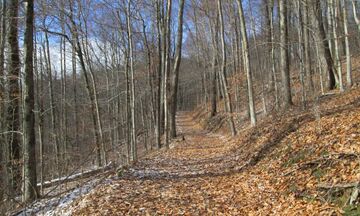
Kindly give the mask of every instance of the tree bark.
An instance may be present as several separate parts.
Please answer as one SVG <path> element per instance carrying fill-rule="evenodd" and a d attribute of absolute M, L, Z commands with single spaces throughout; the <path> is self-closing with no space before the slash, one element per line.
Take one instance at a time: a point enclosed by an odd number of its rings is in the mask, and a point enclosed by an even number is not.
<path fill-rule="evenodd" d="M 252 75 L 250 58 L 248 41 L 246 27 L 242 4 L 241 0 L 237 0 L 238 5 L 238 9 L 240 20 L 240 26 L 242 39 L 243 57 L 244 67 L 246 72 L 248 89 L 248 95 L 249 107 L 250 113 L 251 125 L 254 126 L 256 125 L 256 114 L 254 100 L 253 92 Z"/>
<path fill-rule="evenodd" d="M 278 109 L 279 107 L 279 94 L 277 78 L 275 60 L 275 40 L 274 21 L 273 15 L 274 5 L 274 0 L 269 0 L 267 11 L 268 11 L 268 25 L 269 29 L 268 36 L 268 42 L 270 43 L 271 51 L 270 50 L 271 56 L 271 74 L 273 82 L 274 92 L 275 104 L 275 108 Z"/>
<path fill-rule="evenodd" d="M 291 106 L 293 104 L 292 99 L 291 93 L 290 74 L 289 68 L 288 49 L 288 37 L 287 16 L 287 7 L 288 7 L 285 2 L 285 0 L 279 0 L 279 7 L 280 29 L 280 69 L 282 80 L 283 93 L 284 99 L 284 103 L 285 107 Z"/>
<path fill-rule="evenodd" d="M 355 2 L 357 0 L 352 0 L 352 7 L 353 15 L 355 22 L 357 25 L 357 27 L 360 35 L 360 20 L 357 15 L 357 12 L 356 5 L 359 3 Z"/>
<path fill-rule="evenodd" d="M 36 160 L 36 155 L 35 148 L 36 144 L 35 131 L 35 117 L 34 110 L 35 106 L 34 91 L 34 84 L 33 61 L 33 55 L 34 51 L 33 39 L 34 17 L 34 0 L 27 0 L 26 11 L 26 26 L 24 39 L 25 57 L 25 66 L 24 89 L 24 139 L 23 137 L 24 143 L 24 191 L 23 202 L 30 202 L 36 199 L 38 195 L 37 183 Z"/>
<path fill-rule="evenodd" d="M 343 23 L 345 38 L 345 44 L 346 62 L 346 70 L 347 86 L 349 89 L 352 85 L 352 67 L 351 58 L 350 47 L 349 38 L 348 23 L 347 2 L 346 0 L 342 0 L 342 9 L 343 19 Z"/>
<path fill-rule="evenodd" d="M 164 97 L 163 95 L 164 101 L 164 128 L 165 144 L 166 148 L 169 148 L 170 129 L 169 120 L 170 108 L 169 110 L 170 100 L 169 94 L 170 92 L 170 72 L 171 62 L 170 58 L 171 46 L 171 16 L 172 4 L 172 0 L 167 0 L 166 13 L 164 28 L 165 37 L 162 39 L 165 40 L 166 46 L 165 44 L 166 49 L 164 49 L 164 55 L 163 60 L 164 58 L 165 62 L 163 62 L 164 66 L 164 72 L 163 70 L 164 78 Z"/>
<path fill-rule="evenodd" d="M 131 115 L 131 120 L 132 148 L 132 160 L 135 161 L 137 160 L 137 151 L 136 134 L 136 130 L 135 123 L 136 125 L 135 116 L 135 88 L 134 67 L 134 62 L 133 45 L 133 41 L 131 17 L 131 10 L 130 12 L 131 4 L 132 0 L 128 0 L 127 11 L 126 16 L 127 14 L 127 26 L 128 36 L 129 50 L 130 70 L 130 77 L 131 83 L 130 81 L 131 91 L 130 103 Z"/>
<path fill-rule="evenodd" d="M 327 39 L 327 38 L 323 21 L 323 12 L 321 8 L 321 1 L 315 1 L 314 4 L 314 12 L 315 14 L 318 27 L 318 37 L 322 42 L 319 47 L 323 52 L 324 57 L 326 62 L 323 63 L 324 71 L 327 71 L 328 76 L 327 89 L 330 90 L 334 89 L 336 86 L 334 70 L 334 63 L 331 54 L 330 45 L 329 47 L 330 42 Z"/>
<path fill-rule="evenodd" d="M 334 39 L 334 50 L 335 64 L 337 72 L 338 78 L 338 82 L 340 90 L 340 91 L 344 91 L 343 83 L 342 78 L 342 70 L 340 57 L 339 50 L 339 40 L 337 32 L 338 23 L 337 21 L 338 15 L 338 11 L 336 7 L 336 3 L 335 0 L 331 0 L 330 3 L 330 8 L 332 16 L 332 24 L 331 28 L 332 32 L 332 35 Z"/>
<path fill-rule="evenodd" d="M 21 63 L 20 62 L 20 57 L 18 41 L 18 14 L 19 4 L 18 0 L 10 0 L 8 5 L 9 7 L 8 12 L 9 26 L 8 39 L 10 59 L 9 64 L 7 81 L 8 79 L 9 103 L 7 110 L 7 129 L 9 133 L 6 139 L 8 143 L 7 150 L 8 154 L 7 163 L 7 174 L 9 177 L 10 185 L 6 188 L 10 190 L 9 196 L 14 192 L 19 191 L 20 187 L 21 175 L 20 170 L 20 144 L 21 140 L 20 129 L 20 107 L 21 95 L 19 83 Z"/>
<path fill-rule="evenodd" d="M 172 89 L 170 93 L 170 99 L 171 103 L 170 112 L 170 137 L 172 138 L 176 137 L 176 118 L 177 106 L 178 84 L 180 67 L 182 54 L 182 50 L 183 28 L 183 18 L 184 4 L 184 0 L 180 0 L 179 2 L 178 17 L 178 24 L 177 37 L 175 55 L 175 59 L 171 84 Z"/>
<path fill-rule="evenodd" d="M 5 126 L 6 123 L 5 119 L 6 115 L 5 104 L 5 73 L 4 69 L 5 55 L 5 51 L 6 33 L 5 28 L 6 30 L 6 20 L 7 8 L 6 1 L 2 0 L 1 3 L 1 10 L 0 23 L 1 27 L 0 40 L 0 132 L 1 133 L 7 130 Z M 6 162 L 7 155 L 6 136 L 2 134 L 0 134 L 0 142 L 2 143 L 6 143 L 5 145 L 1 144 L 0 147 L 0 174 L 1 176 L 0 181 L 5 188 L 8 177 L 5 166 Z M 5 191 L 0 191 L 0 198 L 2 201 Z"/>
<path fill-rule="evenodd" d="M 223 12 L 221 0 L 217 0 L 218 5 L 220 24 L 220 30 L 222 49 L 222 61 L 221 68 L 220 77 L 224 92 L 225 108 L 226 111 L 228 115 L 228 119 L 231 132 L 234 137 L 237 134 L 235 126 L 232 113 L 232 106 L 230 98 L 230 95 L 228 91 L 228 87 L 226 77 L 226 68 L 227 60 L 226 51 L 225 36 L 224 27 Z"/>

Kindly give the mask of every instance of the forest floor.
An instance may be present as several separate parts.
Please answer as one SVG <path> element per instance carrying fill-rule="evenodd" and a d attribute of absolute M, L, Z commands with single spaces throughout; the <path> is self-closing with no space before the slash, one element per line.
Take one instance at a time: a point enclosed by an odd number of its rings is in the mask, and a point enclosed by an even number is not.
<path fill-rule="evenodd" d="M 177 119 L 181 139 L 175 140 L 169 150 L 162 150 L 151 153 L 140 160 L 135 164 L 118 170 L 88 193 L 78 198 L 73 202 L 52 212 L 56 215 L 339 215 L 343 214 L 354 215 L 359 214 L 358 198 L 360 175 L 360 88 L 355 88 L 345 93 L 324 96 L 306 112 L 294 109 L 282 114 L 274 114 L 260 121 L 257 127 L 241 129 L 236 137 L 232 137 L 203 129 L 203 125 L 199 121 L 198 113 L 180 113 Z"/>

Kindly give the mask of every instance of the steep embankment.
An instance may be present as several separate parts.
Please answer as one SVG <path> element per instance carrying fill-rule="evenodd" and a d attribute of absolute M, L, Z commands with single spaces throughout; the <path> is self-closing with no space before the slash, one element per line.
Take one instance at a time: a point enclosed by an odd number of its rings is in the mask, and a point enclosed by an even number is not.
<path fill-rule="evenodd" d="M 170 150 L 153 153 L 129 168 L 119 171 L 118 175 L 110 178 L 87 195 L 77 200 L 69 207 L 58 211 L 59 214 L 69 213 L 75 215 L 152 215 L 156 214 L 169 215 L 202 215 L 206 214 L 243 215 L 257 215 L 336 214 L 355 211 L 347 206 L 359 180 L 360 130 L 360 89 L 355 89 L 344 94 L 327 96 L 321 99 L 310 112 L 295 111 L 270 117 L 261 121 L 257 127 L 242 130 L 237 137 L 231 138 L 218 133 L 209 132 L 196 123 L 190 113 L 183 113 L 178 116 L 179 129 L 186 139 L 174 141 Z"/>

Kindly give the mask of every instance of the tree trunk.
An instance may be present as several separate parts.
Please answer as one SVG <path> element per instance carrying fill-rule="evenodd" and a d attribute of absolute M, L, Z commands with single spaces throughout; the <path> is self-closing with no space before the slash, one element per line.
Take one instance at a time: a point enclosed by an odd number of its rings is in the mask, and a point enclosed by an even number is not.
<path fill-rule="evenodd" d="M 358 3 L 359 2 L 354 2 L 357 0 L 352 0 L 352 7 L 353 15 L 355 22 L 357 25 L 357 27 L 360 35 L 360 20 L 357 15 L 357 11 L 356 6 Z"/>
<path fill-rule="evenodd" d="M 222 49 L 222 60 L 220 76 L 222 87 L 223 85 L 224 95 L 225 105 L 225 109 L 228 115 L 228 119 L 231 132 L 234 137 L 236 134 L 236 130 L 233 118 L 232 111 L 232 106 L 230 98 L 230 95 L 228 91 L 228 87 L 226 77 L 226 67 L 227 63 L 226 48 L 225 39 L 224 24 L 221 0 L 217 0 L 218 5 L 220 26 L 220 30 Z"/>
<path fill-rule="evenodd" d="M 279 0 L 279 7 L 280 29 L 280 69 L 282 80 L 283 93 L 284 99 L 284 103 L 285 107 L 291 106 L 293 104 L 292 99 L 291 93 L 290 76 L 289 66 L 288 53 L 288 42 L 287 11 L 287 7 L 288 7 L 285 2 L 285 0 Z"/>
<path fill-rule="evenodd" d="M 9 103 L 7 110 L 7 125 L 8 135 L 6 139 L 8 143 L 7 150 L 8 154 L 7 163 L 7 174 L 9 177 L 10 185 L 6 188 L 10 190 L 9 196 L 14 192 L 19 191 L 20 187 L 21 178 L 20 167 L 20 144 L 21 140 L 20 129 L 20 105 L 21 95 L 19 83 L 20 71 L 20 66 L 21 68 L 18 40 L 18 14 L 19 4 L 18 0 L 9 1 L 9 17 L 8 15 L 9 22 L 9 26 L 8 39 L 10 59 L 9 64 L 7 81 L 8 79 Z"/>
<path fill-rule="evenodd" d="M 334 39 L 334 49 L 335 63 L 338 76 L 339 79 L 338 79 L 340 90 L 340 91 L 344 91 L 343 83 L 342 78 L 342 70 L 340 57 L 339 50 L 339 39 L 337 33 L 337 28 L 338 24 L 337 19 L 338 15 L 338 11 L 336 7 L 336 3 L 335 0 L 331 0 L 330 4 L 330 8 L 332 16 L 332 25 L 333 23 L 332 27 L 331 25 L 332 35 Z"/>
<path fill-rule="evenodd" d="M 25 51 L 25 66 L 24 89 L 24 147 L 24 191 L 23 202 L 30 202 L 36 199 L 38 195 L 37 183 L 36 162 L 36 157 L 35 148 L 36 144 L 35 131 L 35 115 L 33 111 L 35 107 L 34 94 L 34 85 L 33 62 L 33 39 L 34 17 L 34 0 L 27 0 L 26 11 L 26 26 L 24 39 Z"/>
<path fill-rule="evenodd" d="M 134 61 L 133 46 L 133 42 L 131 17 L 131 13 L 130 9 L 131 5 L 131 0 L 128 1 L 127 11 L 126 16 L 127 14 L 127 26 L 128 36 L 129 50 L 130 70 L 130 77 L 131 83 L 130 81 L 131 91 L 130 103 L 131 115 L 131 120 L 132 148 L 132 160 L 135 161 L 137 160 L 137 148 L 136 137 L 136 133 L 135 122 L 136 124 L 135 117 L 135 88 L 134 67 Z"/>
<path fill-rule="evenodd" d="M 305 76 L 307 79 L 307 84 L 309 88 L 310 92 L 310 95 L 313 95 L 314 89 L 314 85 L 312 77 L 313 76 L 312 69 L 312 63 L 310 57 L 310 48 L 309 27 L 308 11 L 308 7 L 309 1 L 307 0 L 301 0 L 300 2 L 300 6 L 302 13 L 302 22 L 303 42 L 304 61 L 305 69 Z"/>
<path fill-rule="evenodd" d="M 249 108 L 250 112 L 251 125 L 254 126 L 256 125 L 256 113 L 255 109 L 253 92 L 252 77 L 252 73 L 250 63 L 249 47 L 248 43 L 246 27 L 244 14 L 242 5 L 241 0 L 237 0 L 239 13 L 240 21 L 240 26 L 242 39 L 243 57 L 244 66 L 246 73 L 247 77 L 248 93 Z"/>
<path fill-rule="evenodd" d="M 334 70 L 334 64 L 333 60 L 331 56 L 331 51 L 329 46 L 330 42 L 327 39 L 327 38 L 323 21 L 323 12 L 321 8 L 321 1 L 315 1 L 314 4 L 314 12 L 315 14 L 318 27 L 318 37 L 322 42 L 319 47 L 323 51 L 323 55 L 325 59 L 326 62 L 323 63 L 324 71 L 327 71 L 328 76 L 327 89 L 330 90 L 334 89 L 336 86 Z"/>
<path fill-rule="evenodd" d="M 305 56 L 306 49 L 305 46 L 305 42 L 304 42 L 307 37 L 304 36 L 304 29 L 308 27 L 300 27 L 302 26 L 304 21 L 303 17 L 304 15 L 304 11 L 302 8 L 301 4 L 302 4 L 301 0 L 300 0 L 296 2 L 295 2 L 298 12 L 299 21 L 298 36 L 299 46 L 298 48 L 300 68 L 300 77 L 299 75 L 301 86 L 301 91 L 302 95 L 301 95 L 303 110 L 305 110 L 307 106 L 306 99 L 307 98 L 306 93 L 306 88 L 304 78 L 305 80 L 305 65 L 308 60 Z"/>
<path fill-rule="evenodd" d="M 156 109 L 157 111 L 155 131 L 155 136 L 157 147 L 159 150 L 161 147 L 161 113 L 162 115 L 161 109 L 162 111 L 161 104 L 161 96 L 162 76 L 162 42 L 161 35 L 162 37 L 161 22 L 160 1 L 156 1 L 156 7 L 157 13 L 156 11 L 157 22 L 157 26 L 156 24 L 157 29 L 158 41 L 157 40 L 158 46 L 158 58 L 157 79 L 157 88 Z"/>
<path fill-rule="evenodd" d="M 183 18 L 184 4 L 184 0 L 180 0 L 179 2 L 178 17 L 178 25 L 176 46 L 175 55 L 175 59 L 173 73 L 171 84 L 172 89 L 170 93 L 170 99 L 171 103 L 170 112 L 170 137 L 172 138 L 176 137 L 176 118 L 177 106 L 178 84 L 180 67 L 182 54 L 182 50 L 183 28 Z"/>
<path fill-rule="evenodd" d="M 269 0 L 267 11 L 268 11 L 268 15 L 269 23 L 268 22 L 269 30 L 268 41 L 271 45 L 270 44 L 271 48 L 271 74 L 273 82 L 274 89 L 275 107 L 277 110 L 279 107 L 279 95 L 277 78 L 275 60 L 275 41 L 274 22 L 273 14 L 274 4 L 274 0 Z"/>
<path fill-rule="evenodd" d="M 47 74 L 48 74 L 48 80 L 50 107 L 51 127 L 52 141 L 54 146 L 55 156 L 55 163 L 56 169 L 58 173 L 58 176 L 60 176 L 59 166 L 60 154 L 60 147 L 58 139 L 57 126 L 58 126 L 57 121 L 57 119 L 55 115 L 55 100 L 54 96 L 53 77 L 51 65 L 50 48 L 48 34 L 49 33 L 45 32 L 45 44 L 43 44 L 43 49 Z"/>
<path fill-rule="evenodd" d="M 6 129 L 5 124 L 6 126 L 5 116 L 6 118 L 5 112 L 6 114 L 5 105 L 5 70 L 4 72 L 5 53 L 6 31 L 5 32 L 6 26 L 6 18 L 7 10 L 6 1 L 2 0 L 1 3 L 1 8 L 0 23 L 1 27 L 0 40 L 0 134 L 0 143 L 6 143 L 6 137 L 3 133 Z M 5 166 L 6 162 L 7 154 L 7 146 L 2 144 L 0 147 L 0 175 L 1 175 L 0 179 L 1 185 L 5 187 L 8 178 Z M 5 190 L 0 192 L 0 199 L 3 200 L 3 196 L 6 192 Z"/>
<path fill-rule="evenodd" d="M 167 0 L 166 15 L 165 22 L 164 26 L 165 38 L 162 39 L 166 41 L 166 43 L 164 53 L 164 57 L 162 58 L 166 61 L 164 63 L 163 61 L 164 67 L 164 72 L 163 70 L 164 78 L 164 126 L 165 144 L 166 148 L 169 148 L 170 129 L 169 120 L 169 115 L 170 111 L 169 107 L 170 99 L 169 95 L 170 87 L 170 70 L 171 62 L 170 58 L 171 46 L 171 16 L 172 4 L 172 0 Z"/>
<path fill-rule="evenodd" d="M 39 68 L 35 67 L 37 72 L 37 103 L 38 111 L 37 115 L 38 123 L 37 127 L 38 129 L 39 151 L 40 165 L 40 190 L 42 196 L 44 193 L 43 189 L 44 175 L 44 125 L 44 114 L 43 116 L 44 110 L 44 99 L 45 98 L 40 95 L 44 92 L 43 84 L 44 80 L 43 61 L 42 53 L 40 48 L 39 58 L 40 68 L 40 74 L 38 73 L 38 69 Z"/>
<path fill-rule="evenodd" d="M 348 21 L 347 5 L 347 1 L 346 0 L 342 0 L 342 5 L 343 23 L 345 38 L 345 44 L 346 62 L 346 68 L 347 86 L 349 88 L 351 88 L 352 84 L 352 68 L 351 57 L 349 40 Z"/>

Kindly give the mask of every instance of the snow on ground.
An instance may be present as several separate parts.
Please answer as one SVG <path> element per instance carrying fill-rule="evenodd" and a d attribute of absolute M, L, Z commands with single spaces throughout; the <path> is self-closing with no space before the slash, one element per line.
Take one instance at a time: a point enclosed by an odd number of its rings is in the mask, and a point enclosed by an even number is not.
<path fill-rule="evenodd" d="M 103 180 L 102 178 L 95 178 L 80 186 L 62 195 L 53 198 L 45 199 L 40 200 L 34 203 L 23 211 L 16 215 L 20 216 L 37 215 L 48 216 L 59 215 L 64 216 L 71 215 L 73 210 L 69 207 L 73 201 L 86 194 L 87 194 Z"/>

